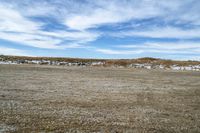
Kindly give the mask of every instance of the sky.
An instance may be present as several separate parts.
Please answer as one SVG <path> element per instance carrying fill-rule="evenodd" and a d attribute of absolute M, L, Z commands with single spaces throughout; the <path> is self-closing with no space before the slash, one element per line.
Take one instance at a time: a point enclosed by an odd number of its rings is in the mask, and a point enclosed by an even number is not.
<path fill-rule="evenodd" d="M 167 59 L 182 60 L 200 60 L 200 0 L 0 0 L 0 54 L 9 55 L 37 56 L 88 58 L 128 59 L 144 57 L 151 57 Z"/>

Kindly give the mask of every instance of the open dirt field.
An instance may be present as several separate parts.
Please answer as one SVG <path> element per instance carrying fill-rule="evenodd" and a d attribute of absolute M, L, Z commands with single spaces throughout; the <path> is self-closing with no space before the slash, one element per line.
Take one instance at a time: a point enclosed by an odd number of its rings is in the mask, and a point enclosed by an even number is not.
<path fill-rule="evenodd" d="M 200 132 L 200 72 L 184 72 L 153 70 L 145 70 L 118 68 L 77 67 L 61 67 L 45 66 L 23 65 L 0 65 L 0 132 L 17 132 L 21 133 L 36 132 L 61 132 L 88 133 L 92 132 L 107 133 L 114 133 L 150 132 Z"/>

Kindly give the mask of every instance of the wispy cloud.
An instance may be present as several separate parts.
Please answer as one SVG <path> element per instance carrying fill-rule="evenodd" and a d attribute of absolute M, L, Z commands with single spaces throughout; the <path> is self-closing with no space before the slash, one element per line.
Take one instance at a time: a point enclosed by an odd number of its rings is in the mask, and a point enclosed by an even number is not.
<path fill-rule="evenodd" d="M 139 19 L 148 18 L 161 15 L 161 13 L 164 13 L 164 10 L 161 8 L 154 8 L 155 2 L 149 1 L 143 0 L 145 1 L 120 1 L 116 0 L 112 1 L 100 1 L 98 0 L 94 2 L 96 3 L 92 3 L 88 5 L 89 7 L 90 8 L 86 7 L 86 11 L 80 12 L 82 13 L 75 14 L 67 18 L 66 19 L 65 24 L 69 27 L 73 29 L 80 30 L 84 30 L 90 28 L 94 28 L 102 25 L 109 24 L 125 22 L 134 19 Z M 92 7 L 95 5 L 94 9 Z"/>
<path fill-rule="evenodd" d="M 133 48 L 137 49 L 135 48 L 148 49 L 156 49 L 171 50 L 177 50 L 192 49 L 200 49 L 200 43 L 188 42 L 183 42 L 179 41 L 181 42 L 158 42 L 160 43 L 153 42 L 141 44 L 134 44 L 130 45 L 132 44 L 119 45 L 115 47 L 122 48 L 128 48 L 128 49 L 132 48 L 135 49 Z"/>
<path fill-rule="evenodd" d="M 46 23 L 42 22 L 34 21 L 26 17 L 21 14 L 16 10 L 6 5 L 2 6 L 1 4 L 0 6 L 0 39 L 2 39 L 20 43 L 24 45 L 26 45 L 34 47 L 43 48 L 58 49 L 69 48 L 67 47 L 73 48 L 72 46 L 76 47 L 80 46 L 80 44 L 92 41 L 98 38 L 98 37 L 100 33 L 96 32 L 80 31 L 73 31 L 59 30 L 47 31 L 41 30 L 43 25 Z"/>
<path fill-rule="evenodd" d="M 128 37 L 135 36 L 145 37 L 156 38 L 172 38 L 185 39 L 200 38 L 200 28 L 187 29 L 183 29 L 174 27 L 169 27 L 170 26 L 166 27 L 154 27 L 150 29 L 137 31 L 133 30 L 118 32 L 120 33 L 113 33 L 109 34 L 112 36 L 123 37 L 130 36 Z"/>
<path fill-rule="evenodd" d="M 14 10 L 9 7 L 4 5 L 0 5 L 0 31 L 17 32 L 21 32 L 32 33 L 38 29 L 41 25 L 40 23 L 36 23 L 29 20 L 21 15 L 18 11 Z"/>
<path fill-rule="evenodd" d="M 19 55 L 23 56 L 21 55 L 26 56 L 31 56 L 31 55 L 27 53 L 28 52 L 23 50 L 17 49 L 6 47 L 4 47 L 0 46 L 0 54 L 7 55 Z"/>
<path fill-rule="evenodd" d="M 199 55 L 200 47 L 200 43 L 181 42 L 171 43 L 173 42 L 165 43 L 167 42 L 161 43 L 163 42 L 156 43 L 150 42 L 152 43 L 136 44 L 125 44 L 116 46 L 112 46 L 115 48 L 113 49 L 96 49 L 96 51 L 106 54 L 117 55 L 137 55 L 151 53 L 158 54 L 156 53 L 165 54 L 178 54 L 176 55 L 183 54 L 194 54 Z"/>
<path fill-rule="evenodd" d="M 105 49 L 96 49 L 97 52 L 100 52 L 104 54 L 117 55 L 126 55 L 139 54 L 143 53 L 143 50 L 119 50 Z"/>

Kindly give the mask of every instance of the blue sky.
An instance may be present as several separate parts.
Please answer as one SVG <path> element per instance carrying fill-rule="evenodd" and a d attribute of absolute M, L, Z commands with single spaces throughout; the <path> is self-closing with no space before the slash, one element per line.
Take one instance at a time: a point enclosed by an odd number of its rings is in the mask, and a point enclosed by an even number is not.
<path fill-rule="evenodd" d="M 128 58 L 151 57 L 180 60 L 200 60 L 200 0 L 108 0 L 24 0 L 0 0 L 0 54 L 11 55 L 43 56 L 47 56 L 91 58 Z"/>

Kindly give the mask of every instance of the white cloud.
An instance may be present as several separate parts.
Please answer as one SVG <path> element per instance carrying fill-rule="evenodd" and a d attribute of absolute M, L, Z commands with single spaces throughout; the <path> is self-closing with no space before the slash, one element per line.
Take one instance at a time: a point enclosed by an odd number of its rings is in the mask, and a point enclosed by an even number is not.
<path fill-rule="evenodd" d="M 114 47 L 115 49 L 101 49 L 96 49 L 97 52 L 100 52 L 105 54 L 116 55 L 126 55 L 143 54 L 147 53 L 162 54 L 187 54 L 198 54 L 200 50 L 200 43 L 188 42 L 179 42 L 171 43 L 173 42 L 168 43 L 164 42 L 165 43 L 162 42 L 158 43 L 149 43 L 129 45 L 122 45 L 114 46 Z M 116 47 L 117 49 L 118 50 L 114 50 L 116 49 Z M 119 49 L 120 47 L 120 51 Z"/>
<path fill-rule="evenodd" d="M 20 33 L 8 33 L 0 32 L 0 38 L 2 39 L 11 41 L 23 44 L 24 45 L 35 47 L 44 48 L 54 48 L 52 49 L 60 48 L 54 44 L 56 44 L 61 42 L 60 40 L 51 38 L 50 37 L 46 37 L 32 34 Z"/>
<path fill-rule="evenodd" d="M 95 0 L 95 2 L 89 2 L 91 3 L 85 5 L 85 8 L 77 8 L 77 12 L 74 13 L 66 16 L 65 20 L 65 24 L 69 27 L 73 29 L 80 30 L 85 30 L 85 29 L 97 27 L 103 24 L 110 24 L 117 23 L 126 22 L 130 20 L 138 20 L 142 19 L 155 18 L 157 17 L 167 22 L 168 21 L 176 21 L 189 22 L 192 24 L 198 24 L 200 21 L 200 5 L 198 1 L 199 0 L 191 1 L 170 0 L 166 1 L 162 0 L 158 1 L 146 0 L 132 0 L 128 1 L 124 0 L 115 0 L 111 1 L 99 0 Z"/>
<path fill-rule="evenodd" d="M 11 48 L 5 47 L 0 46 L 0 54 L 7 55 L 13 55 L 26 56 L 32 56 L 26 52 L 26 51 L 18 49 Z"/>
<path fill-rule="evenodd" d="M 128 1 L 117 1 L 119 0 L 111 1 L 105 1 L 99 0 L 95 1 L 96 8 L 91 8 L 95 4 L 91 2 L 89 5 L 86 5 L 90 7 L 90 8 L 85 7 L 86 12 L 83 9 L 77 13 L 71 15 L 66 17 L 65 23 L 69 28 L 79 30 L 85 30 L 90 28 L 94 28 L 100 26 L 104 24 L 112 24 L 136 20 L 152 18 L 156 18 L 162 19 L 164 23 L 172 22 L 177 23 L 188 23 L 194 25 L 200 23 L 200 7 L 198 3 L 196 2 L 175 0 L 163 1 L 140 0 Z M 116 32 L 108 34 L 107 35 L 118 37 L 130 36 L 130 37 L 134 36 L 138 36 L 158 38 L 178 38 L 182 39 L 199 38 L 200 36 L 200 28 L 187 29 L 183 29 L 175 27 L 169 25 L 167 26 L 157 27 L 153 25 L 149 25 L 149 30 L 140 29 L 138 32 L 133 29 L 123 31 L 125 32 L 116 33 Z M 197 3 L 196 6 L 192 3 Z"/>
<path fill-rule="evenodd" d="M 178 54 L 176 55 L 181 54 L 194 54 L 194 51 L 198 51 L 196 50 L 187 51 L 189 50 L 182 51 L 178 50 L 173 49 L 175 50 L 171 50 L 167 49 L 168 50 L 162 49 L 135 49 L 129 50 L 131 49 L 127 50 L 122 50 L 106 49 L 96 49 L 96 51 L 104 54 L 113 55 L 137 55 L 150 53 L 157 54 Z"/>
<path fill-rule="evenodd" d="M 100 52 L 105 54 L 116 55 L 124 55 L 137 54 L 143 53 L 143 50 L 118 50 L 104 49 L 96 49 L 97 52 Z"/>
<path fill-rule="evenodd" d="M 80 42 L 87 42 L 95 40 L 99 37 L 101 33 L 100 32 L 96 32 L 80 31 L 75 31 L 71 32 L 61 31 L 48 32 L 44 31 L 39 31 L 36 33 L 41 35 L 48 36 L 49 36 L 57 38 L 63 38 L 63 39 L 75 41 Z"/>
<path fill-rule="evenodd" d="M 50 31 L 45 31 L 41 30 L 41 27 L 45 24 L 40 22 L 32 21 L 21 14 L 16 10 L 7 5 L 0 5 L 0 39 L 2 39 L 7 40 L 34 47 L 42 48 L 55 49 L 74 48 L 81 47 L 81 44 L 89 42 L 95 40 L 101 34 L 97 32 L 79 31 L 74 31 L 68 32 L 64 30 Z M 69 41 L 70 43 L 67 42 Z"/>
<path fill-rule="evenodd" d="M 36 23 L 35 23 L 29 20 L 24 17 L 18 12 L 8 7 L 0 5 L 0 31 L 6 31 L 17 32 L 21 32 L 32 33 L 39 29 L 39 28 L 41 25 L 42 24 Z"/>
<path fill-rule="evenodd" d="M 189 42 L 153 42 L 140 44 L 126 45 L 119 45 L 115 47 L 122 48 L 134 48 L 137 49 L 135 48 L 139 49 L 137 48 L 144 49 L 156 49 L 171 50 L 177 50 L 192 49 L 200 49 L 200 43 L 192 42 L 193 41 Z"/>
<path fill-rule="evenodd" d="M 187 39 L 196 38 L 200 38 L 200 29 L 196 28 L 194 29 L 182 29 L 174 27 L 156 27 L 152 28 L 148 30 L 132 31 L 134 30 L 130 31 L 125 31 L 117 33 L 112 33 L 109 35 L 114 36 L 123 37 L 130 36 L 128 37 L 135 36 L 149 37 L 154 38 L 174 38 Z"/>
<path fill-rule="evenodd" d="M 147 18 L 159 15 L 165 11 L 161 8 L 156 8 L 154 7 L 156 3 L 151 1 L 147 1 L 146 0 L 142 1 L 137 1 L 133 2 L 125 1 L 95 1 L 96 8 L 87 8 L 89 9 L 88 11 L 86 6 L 85 10 L 87 11 L 80 12 L 77 14 L 73 14 L 69 17 L 66 18 L 65 24 L 72 29 L 80 30 L 84 30 L 90 28 L 97 27 L 103 24 L 110 24 L 124 22 L 128 21 L 132 19 L 136 19 Z M 88 6 L 92 6 L 94 5 L 90 5 Z"/>

